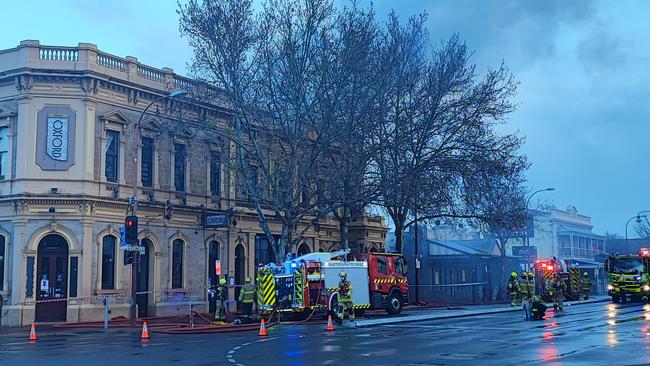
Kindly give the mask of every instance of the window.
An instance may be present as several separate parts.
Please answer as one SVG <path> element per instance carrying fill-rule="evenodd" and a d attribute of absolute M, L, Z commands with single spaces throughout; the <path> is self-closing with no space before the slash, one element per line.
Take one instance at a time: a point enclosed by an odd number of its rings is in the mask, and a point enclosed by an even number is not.
<path fill-rule="evenodd" d="M 216 261 L 220 259 L 220 247 L 218 241 L 211 241 L 209 244 L 208 267 L 208 277 L 210 285 L 215 285 L 218 283 L 219 277 L 216 273 Z"/>
<path fill-rule="evenodd" d="M 381 256 L 377 256 L 377 269 L 380 274 L 388 275 L 387 265 L 385 257 Z"/>
<path fill-rule="evenodd" d="M 261 264 L 275 263 L 276 259 L 270 243 L 265 234 L 257 234 L 255 237 L 255 263 L 258 264 L 263 263 Z M 279 240 L 280 236 L 274 236 L 276 241 Z"/>
<path fill-rule="evenodd" d="M 106 179 L 111 182 L 117 182 L 118 178 L 119 145 L 119 132 L 110 130 L 106 131 L 107 137 L 107 142 L 105 172 Z"/>
<path fill-rule="evenodd" d="M 407 275 L 407 270 L 408 272 L 406 260 L 403 258 L 394 258 L 394 262 L 396 273 L 402 275 Z"/>
<path fill-rule="evenodd" d="M 0 235 L 0 291 L 4 291 L 4 279 L 5 257 L 5 246 L 6 248 L 5 241 L 6 241 L 5 237 Z"/>
<path fill-rule="evenodd" d="M 5 177 L 9 176 L 9 157 L 8 153 L 9 147 L 9 138 L 8 140 L 9 128 L 7 127 L 2 127 L 0 130 L 0 179 L 4 179 Z"/>
<path fill-rule="evenodd" d="M 439 285 L 440 283 L 440 273 L 439 271 L 435 271 L 434 274 L 434 283 L 435 285 Z"/>
<path fill-rule="evenodd" d="M 183 240 L 177 239 L 173 241 L 172 248 L 172 288 L 178 289 L 183 287 L 183 248 L 184 244 Z"/>
<path fill-rule="evenodd" d="M 102 278 L 101 287 L 102 290 L 110 290 L 115 289 L 115 261 L 116 241 L 116 237 L 111 235 L 103 236 L 102 249 L 102 269 L 101 280 Z"/>
<path fill-rule="evenodd" d="M 174 182 L 175 190 L 179 192 L 185 192 L 186 160 L 186 146 L 182 144 L 175 144 L 174 174 Z"/>
<path fill-rule="evenodd" d="M 461 282 L 466 282 L 466 272 L 465 270 L 461 270 Z"/>
<path fill-rule="evenodd" d="M 220 186 L 221 182 L 220 178 L 221 172 L 221 162 L 220 153 L 216 151 L 211 152 L 210 169 L 210 191 L 212 196 L 220 196 Z"/>
<path fill-rule="evenodd" d="M 141 175 L 141 182 L 144 187 L 153 187 L 154 163 L 154 141 L 152 138 L 143 137 L 142 140 Z"/>

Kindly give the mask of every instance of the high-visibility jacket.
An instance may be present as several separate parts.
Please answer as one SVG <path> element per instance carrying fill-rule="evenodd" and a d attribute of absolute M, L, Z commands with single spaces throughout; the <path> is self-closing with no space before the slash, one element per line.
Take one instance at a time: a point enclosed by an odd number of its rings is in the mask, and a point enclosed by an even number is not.
<path fill-rule="evenodd" d="M 521 290 L 519 282 L 516 278 L 512 277 L 510 277 L 508 281 L 508 290 L 510 294 L 516 294 L 520 292 L 521 292 Z"/>
<path fill-rule="evenodd" d="M 535 279 L 533 278 L 529 278 L 528 281 L 528 285 L 527 290 L 529 298 L 530 297 L 534 296 L 536 293 L 536 291 L 535 286 L 536 288 Z"/>
<path fill-rule="evenodd" d="M 338 295 L 339 293 L 338 301 L 341 302 L 352 302 L 352 287 L 349 281 L 347 280 L 341 280 L 338 287 Z"/>
<path fill-rule="evenodd" d="M 591 290 L 590 289 L 592 285 L 592 280 L 588 278 L 583 278 L 581 282 L 581 288 L 582 292 L 586 292 Z"/>
<path fill-rule="evenodd" d="M 247 303 L 251 303 L 251 305 L 254 301 L 255 290 L 255 286 L 251 284 L 245 284 L 242 288 L 240 292 L 239 299 L 239 301 L 246 304 Z"/>
<path fill-rule="evenodd" d="M 215 297 L 217 301 L 224 301 L 228 299 L 228 287 L 225 285 L 221 285 L 217 287 Z"/>

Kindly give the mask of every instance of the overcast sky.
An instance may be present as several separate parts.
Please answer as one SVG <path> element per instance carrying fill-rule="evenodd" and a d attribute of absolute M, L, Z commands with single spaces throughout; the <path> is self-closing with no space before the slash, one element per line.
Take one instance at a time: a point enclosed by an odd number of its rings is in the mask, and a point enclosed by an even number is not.
<path fill-rule="evenodd" d="M 517 100 L 519 107 L 511 116 L 506 129 L 519 131 L 528 138 L 523 150 L 533 165 L 527 174 L 531 188 L 555 187 L 556 191 L 544 194 L 543 199 L 562 209 L 574 204 L 580 213 L 593 217 L 596 233 L 623 232 L 626 220 L 640 210 L 650 209 L 648 158 L 650 142 L 649 104 L 650 26 L 646 15 L 650 13 L 650 1 L 560 1 L 398 0 L 376 0 L 374 4 L 379 16 L 383 17 L 394 6 L 402 18 L 424 11 L 429 14 L 429 30 L 432 41 L 445 39 L 457 32 L 474 52 L 473 61 L 482 70 L 505 63 L 521 83 Z M 170 67 L 183 75 L 192 53 L 178 33 L 176 0 L 115 0 L 95 1 L 81 0 L 35 1 L 24 0 L 3 2 L 3 26 L 0 35 L 0 49 L 15 47 L 23 39 L 37 39 L 48 45 L 75 45 L 79 42 L 95 43 L 103 51 L 120 56 L 136 56 L 141 62 L 158 67 Z"/>

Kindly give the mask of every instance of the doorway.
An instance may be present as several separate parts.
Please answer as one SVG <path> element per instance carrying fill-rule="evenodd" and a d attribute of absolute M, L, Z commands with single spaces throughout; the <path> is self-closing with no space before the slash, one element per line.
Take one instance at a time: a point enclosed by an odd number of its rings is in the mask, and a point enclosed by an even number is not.
<path fill-rule="evenodd" d="M 137 292 L 149 292 L 150 268 L 150 261 L 151 257 L 150 255 L 153 244 L 150 239 L 145 238 L 141 240 L 141 246 L 145 247 L 144 255 L 141 255 L 139 260 L 138 277 L 138 281 Z M 136 294 L 136 303 L 138 306 L 138 317 L 142 318 L 150 316 L 148 310 L 149 296 L 150 294 L 146 293 L 144 294 Z"/>
<path fill-rule="evenodd" d="M 235 249 L 235 284 L 239 286 L 235 287 L 235 299 L 238 299 L 242 284 L 244 284 L 245 268 L 246 263 L 245 258 L 245 251 L 243 245 L 238 244 Z"/>
<path fill-rule="evenodd" d="M 68 243 L 62 236 L 55 234 L 51 234 L 44 237 L 40 242 L 38 246 L 37 257 L 37 301 L 54 300 L 47 302 L 37 302 L 35 312 L 35 320 L 39 322 L 55 322 L 66 321 L 68 288 Z"/>

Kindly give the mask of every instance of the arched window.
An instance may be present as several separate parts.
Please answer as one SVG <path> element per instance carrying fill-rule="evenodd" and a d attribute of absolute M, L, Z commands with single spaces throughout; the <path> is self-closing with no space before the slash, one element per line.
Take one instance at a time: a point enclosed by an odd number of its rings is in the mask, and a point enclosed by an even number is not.
<path fill-rule="evenodd" d="M 172 249 L 172 288 L 176 289 L 183 288 L 183 253 L 184 241 L 180 239 L 173 240 Z"/>
<path fill-rule="evenodd" d="M 209 244 L 208 253 L 208 267 L 207 265 L 208 273 L 208 278 L 211 285 L 217 284 L 219 280 L 219 276 L 216 272 L 216 261 L 221 259 L 220 256 L 220 246 L 219 242 L 215 241 L 211 241 Z"/>
<path fill-rule="evenodd" d="M 311 252 L 309 247 L 308 244 L 304 243 L 303 243 L 299 246 L 297 256 L 299 257 L 309 253 Z"/>
<path fill-rule="evenodd" d="M 116 237 L 111 235 L 105 235 L 102 240 L 102 254 L 101 261 L 102 259 L 101 288 L 103 290 L 111 290 L 115 289 L 115 265 Z"/>

